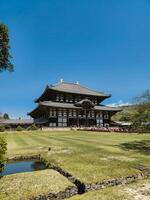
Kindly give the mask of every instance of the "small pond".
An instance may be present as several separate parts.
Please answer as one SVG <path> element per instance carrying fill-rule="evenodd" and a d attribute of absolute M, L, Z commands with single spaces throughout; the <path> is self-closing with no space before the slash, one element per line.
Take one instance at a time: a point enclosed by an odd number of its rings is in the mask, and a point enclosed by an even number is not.
<path fill-rule="evenodd" d="M 0 172 L 0 176 L 2 176 L 12 174 L 26 172 L 30 172 L 34 171 L 41 170 L 45 169 L 47 167 L 40 161 L 35 160 L 33 161 L 22 161 L 8 162 L 5 167 L 4 171 L 1 174 Z"/>

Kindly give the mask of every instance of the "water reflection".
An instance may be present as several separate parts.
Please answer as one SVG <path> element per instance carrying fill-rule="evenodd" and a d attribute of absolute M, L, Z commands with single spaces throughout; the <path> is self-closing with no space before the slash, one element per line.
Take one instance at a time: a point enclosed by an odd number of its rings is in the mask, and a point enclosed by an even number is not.
<path fill-rule="evenodd" d="M 2 176 L 12 174 L 24 172 L 30 172 L 34 171 L 41 170 L 45 169 L 47 167 L 40 161 L 21 161 L 17 162 L 19 161 L 15 162 L 17 161 L 8 163 L 7 164 L 4 171 L 1 173 L 0 174 Z"/>

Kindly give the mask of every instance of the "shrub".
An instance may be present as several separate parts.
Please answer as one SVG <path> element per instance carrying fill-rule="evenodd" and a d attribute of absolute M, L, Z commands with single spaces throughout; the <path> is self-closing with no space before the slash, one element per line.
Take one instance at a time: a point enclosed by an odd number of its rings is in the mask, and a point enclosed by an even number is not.
<path fill-rule="evenodd" d="M 21 126 L 17 126 L 16 131 L 23 131 L 23 128 Z"/>
<path fill-rule="evenodd" d="M 27 130 L 37 130 L 39 128 L 34 124 L 33 124 L 27 128 L 29 129 Z"/>
<path fill-rule="evenodd" d="M 5 126 L 0 126 L 0 132 L 4 132 L 5 130 Z"/>
<path fill-rule="evenodd" d="M 0 172 L 3 170 L 6 162 L 6 155 L 7 145 L 6 141 L 4 137 L 0 136 Z"/>

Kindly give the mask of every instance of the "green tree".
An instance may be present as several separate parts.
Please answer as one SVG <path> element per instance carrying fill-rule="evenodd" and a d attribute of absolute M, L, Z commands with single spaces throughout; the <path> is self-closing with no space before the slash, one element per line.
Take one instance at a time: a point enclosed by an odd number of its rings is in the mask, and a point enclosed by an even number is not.
<path fill-rule="evenodd" d="M 29 126 L 27 130 L 38 130 L 38 128 L 35 124 L 31 124 L 33 125 Z"/>
<path fill-rule="evenodd" d="M 144 91 L 143 94 L 140 95 L 134 98 L 134 102 L 137 104 L 148 103 L 150 102 L 150 90 L 148 89 Z"/>
<path fill-rule="evenodd" d="M 9 43 L 9 38 L 8 29 L 4 24 L 0 24 L 0 72 L 5 71 L 3 70 L 13 71 L 13 66 L 10 60 L 12 58 L 9 52 L 10 48 Z"/>
<path fill-rule="evenodd" d="M 17 126 L 16 131 L 23 131 L 24 130 L 21 126 Z"/>
<path fill-rule="evenodd" d="M 5 139 L 3 138 L 5 137 L 0 136 L 0 172 L 3 170 L 6 162 L 6 156 L 7 144 Z"/>
<path fill-rule="evenodd" d="M 150 90 L 146 90 L 143 94 L 136 98 L 137 100 L 137 110 L 133 117 L 132 122 L 133 120 L 133 127 L 138 130 L 142 132 L 145 131 L 150 131 Z"/>
<path fill-rule="evenodd" d="M 5 130 L 5 126 L 1 125 L 0 128 L 0 132 L 4 132 Z"/>
<path fill-rule="evenodd" d="M 3 119 L 7 120 L 8 118 L 9 120 L 9 115 L 6 113 L 3 114 Z"/>

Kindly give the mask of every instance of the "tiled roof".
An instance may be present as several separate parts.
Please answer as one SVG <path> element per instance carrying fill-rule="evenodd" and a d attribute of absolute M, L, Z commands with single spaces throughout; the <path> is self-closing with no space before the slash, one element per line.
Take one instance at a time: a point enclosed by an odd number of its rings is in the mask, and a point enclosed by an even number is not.
<path fill-rule="evenodd" d="M 45 102 L 40 102 L 39 105 L 47 106 L 51 107 L 64 108 L 78 109 L 82 109 L 80 107 L 76 107 L 74 104 L 68 103 L 63 103 L 48 101 L 43 101 Z M 92 109 L 94 110 L 109 111 L 114 111 L 118 112 L 116 111 L 121 111 L 122 109 L 114 107 L 105 106 L 101 105 L 97 106 L 96 106 Z"/>
<path fill-rule="evenodd" d="M 17 119 L 11 119 L 7 120 L 4 120 L 0 121 L 0 125 L 4 125 L 15 124 L 32 124 L 33 123 L 33 119 L 19 119 L 21 120 Z"/>
<path fill-rule="evenodd" d="M 102 92 L 98 92 L 88 88 L 80 85 L 80 84 L 69 83 L 65 82 L 61 82 L 61 83 L 56 84 L 58 85 L 49 85 L 48 88 L 56 91 L 71 93 L 76 94 L 90 95 L 93 96 L 105 97 L 109 97 L 111 96 L 110 94 L 106 94 Z"/>

